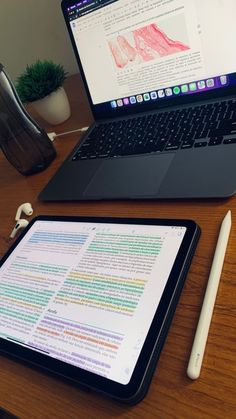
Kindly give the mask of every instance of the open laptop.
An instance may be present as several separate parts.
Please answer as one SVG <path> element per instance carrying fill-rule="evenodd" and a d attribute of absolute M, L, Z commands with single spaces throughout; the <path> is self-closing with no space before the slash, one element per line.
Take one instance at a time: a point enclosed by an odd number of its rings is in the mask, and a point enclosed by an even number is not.
<path fill-rule="evenodd" d="M 227 197 L 234 194 L 236 189 L 236 52 L 235 48 L 236 30 L 235 20 L 236 12 L 236 0 L 149 0 L 62 0 L 62 9 L 93 113 L 95 122 L 40 195 L 42 201 L 69 200 L 199 198 Z"/>

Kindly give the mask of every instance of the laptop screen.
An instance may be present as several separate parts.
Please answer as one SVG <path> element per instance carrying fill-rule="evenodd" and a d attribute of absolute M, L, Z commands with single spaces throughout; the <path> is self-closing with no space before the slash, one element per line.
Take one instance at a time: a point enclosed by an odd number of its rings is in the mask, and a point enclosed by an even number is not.
<path fill-rule="evenodd" d="M 224 89 L 236 84 L 236 57 L 234 41 L 236 37 L 236 27 L 235 23 L 236 9 L 236 0 L 78 0 L 65 2 L 64 12 L 74 47 L 87 83 L 92 105 L 104 105 L 111 110 L 115 111 L 121 108 L 143 106 L 153 103 L 160 105 L 168 100 L 182 96 L 198 94 L 208 91 Z"/>

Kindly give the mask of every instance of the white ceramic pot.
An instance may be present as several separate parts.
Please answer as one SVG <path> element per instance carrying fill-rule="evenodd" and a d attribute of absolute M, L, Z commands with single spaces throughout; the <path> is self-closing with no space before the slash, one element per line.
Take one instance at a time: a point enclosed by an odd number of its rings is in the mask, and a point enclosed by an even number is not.
<path fill-rule="evenodd" d="M 56 125 L 62 123 L 70 117 L 71 113 L 69 102 L 65 91 L 63 87 L 61 87 L 54 92 L 44 98 L 37 101 L 32 102 L 32 104 L 41 117 L 51 124 Z"/>

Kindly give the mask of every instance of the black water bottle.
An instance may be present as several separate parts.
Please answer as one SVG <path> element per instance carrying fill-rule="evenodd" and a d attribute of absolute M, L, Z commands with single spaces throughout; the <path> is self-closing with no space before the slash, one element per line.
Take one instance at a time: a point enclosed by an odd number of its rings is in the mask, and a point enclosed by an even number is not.
<path fill-rule="evenodd" d="M 14 86 L 9 77 L 4 70 L 2 64 L 0 64 L 0 147 L 8 160 L 21 174 L 28 175 L 44 170 L 51 162 L 55 158 L 56 154 L 55 150 L 45 131 L 39 127 L 26 111 L 16 91 Z"/>

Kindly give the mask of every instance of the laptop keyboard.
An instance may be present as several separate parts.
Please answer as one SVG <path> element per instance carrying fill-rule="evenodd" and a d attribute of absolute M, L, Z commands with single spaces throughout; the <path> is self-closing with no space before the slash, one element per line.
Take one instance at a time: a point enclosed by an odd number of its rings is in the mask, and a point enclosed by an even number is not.
<path fill-rule="evenodd" d="M 88 159 L 105 158 L 168 151 L 174 151 L 201 147 L 216 146 L 220 144 L 228 145 L 236 142 L 236 100 L 231 100 L 174 110 L 155 113 L 127 118 L 123 120 L 108 122 L 95 126 L 86 139 L 79 147 L 72 157 L 72 161 Z"/>

